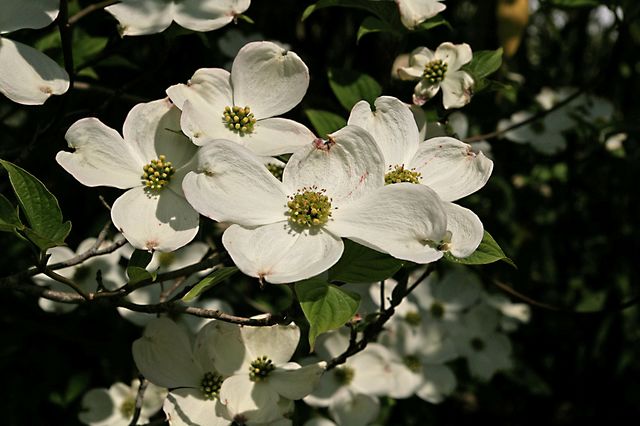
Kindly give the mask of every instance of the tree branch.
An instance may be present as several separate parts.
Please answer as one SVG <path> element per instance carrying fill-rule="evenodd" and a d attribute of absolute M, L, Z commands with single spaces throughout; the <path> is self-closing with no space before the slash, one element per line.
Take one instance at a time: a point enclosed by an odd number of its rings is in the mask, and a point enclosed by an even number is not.
<path fill-rule="evenodd" d="M 103 9 L 106 7 L 120 2 L 120 0 L 105 0 L 100 2 L 89 5 L 72 16 L 67 20 L 70 26 L 74 25 L 81 19 L 95 11 Z"/>
<path fill-rule="evenodd" d="M 144 394 L 149 383 L 149 381 L 140 374 L 139 377 L 140 384 L 136 396 L 135 403 L 135 407 L 134 411 L 133 416 L 128 426 L 136 426 L 138 422 L 141 412 L 144 398 Z"/>

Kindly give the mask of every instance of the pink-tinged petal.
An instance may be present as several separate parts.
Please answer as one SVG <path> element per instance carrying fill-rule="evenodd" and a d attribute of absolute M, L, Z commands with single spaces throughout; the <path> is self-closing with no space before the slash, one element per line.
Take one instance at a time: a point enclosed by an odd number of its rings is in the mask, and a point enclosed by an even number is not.
<path fill-rule="evenodd" d="M 423 365 L 422 371 L 423 379 L 422 385 L 416 391 L 417 396 L 424 400 L 435 404 L 443 401 L 445 397 L 453 393 L 457 385 L 456 377 L 449 367 L 444 365 L 432 364 L 427 365 Z"/>
<path fill-rule="evenodd" d="M 365 130 L 357 126 L 347 126 L 342 129 L 330 135 L 326 142 L 319 139 L 295 152 L 291 157 L 284 170 L 283 179 L 284 184 L 296 192 L 304 188 L 317 187 L 317 190 L 326 190 L 327 196 L 331 198 L 332 207 L 336 208 L 354 201 L 384 184 L 385 165 L 383 155 L 371 135 Z"/>
<path fill-rule="evenodd" d="M 11 32 L 16 30 L 28 28 L 35 29 L 46 27 L 55 20 L 58 14 L 60 4 L 58 0 L 29 0 L 27 1 L 4 1 L 0 2 L 0 34 Z"/>
<path fill-rule="evenodd" d="M 85 118 L 76 122 L 70 127 L 65 136 L 69 147 L 76 151 L 72 152 L 59 151 L 55 159 L 62 167 L 82 184 L 88 186 L 110 186 L 125 189 L 141 185 L 144 162 L 140 155 L 131 145 L 126 143 L 118 133 L 95 118 Z"/>
<path fill-rule="evenodd" d="M 69 89 L 69 77 L 66 71 L 60 67 L 57 63 L 41 52 L 21 43 L 0 37 L 0 92 L 12 101 L 25 105 L 41 105 L 52 95 L 61 95 Z"/>
<path fill-rule="evenodd" d="M 302 367 L 295 363 L 290 363 L 278 368 L 271 373 L 267 380 L 269 386 L 277 392 L 282 397 L 292 400 L 299 400 L 310 394 L 315 388 L 322 374 L 324 373 L 326 364 L 325 362 L 320 362 Z"/>
<path fill-rule="evenodd" d="M 222 118 L 225 106 L 233 106 L 233 93 L 231 85 L 231 77 L 229 72 L 223 69 L 217 68 L 202 68 L 197 70 L 189 80 L 187 84 L 177 84 L 170 87 L 166 91 L 171 100 L 178 108 L 182 109 L 185 102 L 189 101 L 198 109 L 204 107 L 216 113 L 216 117 Z"/>
<path fill-rule="evenodd" d="M 167 416 L 171 426 L 192 426 L 196 425 L 217 426 L 228 426 L 229 422 L 226 408 L 217 400 L 207 400 L 202 397 L 202 393 L 199 389 L 185 388 L 172 390 L 165 399 L 163 409 Z"/>
<path fill-rule="evenodd" d="M 449 42 L 444 42 L 435 50 L 435 59 L 439 59 L 448 64 L 447 72 L 447 76 L 452 72 L 459 70 L 464 65 L 470 62 L 473 56 L 470 46 L 465 43 L 456 45 Z"/>
<path fill-rule="evenodd" d="M 437 0 L 397 0 L 398 5 L 399 7 L 401 20 L 404 26 L 410 29 L 413 29 L 426 20 L 433 17 L 445 9 L 446 9 L 446 6 Z"/>
<path fill-rule="evenodd" d="M 156 195 L 149 193 L 142 187 L 137 187 L 129 190 L 119 197 L 114 203 L 111 210 L 112 221 L 132 246 L 142 250 L 149 250 L 165 252 L 175 250 L 189 243 L 197 233 L 199 225 L 199 215 L 185 200 L 168 189 L 162 190 L 160 194 Z"/>
<path fill-rule="evenodd" d="M 199 388 L 204 372 L 200 370 L 194 362 L 190 339 L 185 330 L 167 318 L 158 318 L 148 324 L 142 337 L 134 342 L 132 346 L 133 358 L 139 371 L 150 381 L 156 385 L 169 388 L 182 387 Z"/>
<path fill-rule="evenodd" d="M 275 178 L 263 164 L 261 159 L 242 146 L 226 140 L 216 140 L 200 149 L 197 155 L 198 164 L 195 171 L 187 174 L 183 181 L 183 188 L 186 198 L 193 207 L 202 214 L 217 221 L 226 221 L 247 226 L 254 226 L 282 221 L 286 219 L 287 192 L 282 183 Z"/>
<path fill-rule="evenodd" d="M 221 28 L 234 20 L 235 16 L 244 12 L 250 6 L 250 0 L 184 0 L 184 1 L 176 3 L 176 7 L 174 19 L 178 24 L 185 28 L 195 31 L 205 32 Z"/>
<path fill-rule="evenodd" d="M 464 258 L 469 256 L 477 249 L 481 242 L 484 234 L 484 230 L 483 225 L 479 218 L 470 210 L 452 203 L 444 203 L 444 207 L 447 217 L 447 229 L 451 234 L 448 250 L 454 256 L 460 258 Z"/>
<path fill-rule="evenodd" d="M 286 50 L 274 43 L 265 41 L 250 43 L 244 46 L 238 53 L 233 63 L 231 74 L 235 105 L 243 107 L 248 105 L 257 119 L 264 119 L 282 114 L 290 110 L 300 102 L 306 93 L 309 83 L 309 72 L 307 67 L 297 54 Z"/>
<path fill-rule="evenodd" d="M 174 3 L 170 2 L 150 0 L 124 0 L 117 4 L 106 7 L 105 10 L 112 15 L 118 20 L 120 28 L 120 32 L 123 36 L 127 35 L 132 36 L 160 33 L 170 26 L 174 15 Z"/>
<path fill-rule="evenodd" d="M 443 94 L 443 104 L 445 109 L 460 108 L 469 103 L 473 92 L 474 80 L 469 74 L 463 71 L 448 72 L 446 77 L 441 83 Z"/>
<path fill-rule="evenodd" d="M 423 79 L 415 86 L 413 96 L 413 101 L 414 105 L 421 106 L 436 95 L 440 89 L 440 83 L 432 84 Z"/>
<path fill-rule="evenodd" d="M 388 253 L 395 257 L 419 263 L 428 263 L 439 259 L 443 255 L 435 247 L 444 238 L 446 231 L 446 215 L 439 197 L 434 191 L 423 185 L 399 183 L 385 186 L 350 204 L 335 211 L 332 220 L 326 226 L 327 230 L 342 237 L 351 239 L 361 244 L 379 251 Z"/>
<path fill-rule="evenodd" d="M 312 277 L 326 271 L 338 261 L 344 249 L 342 240 L 321 229 L 313 231 L 298 232 L 292 229 L 287 222 L 280 222 L 255 228 L 247 228 L 236 225 L 232 226 L 226 230 L 223 236 L 223 243 L 238 268 L 245 274 L 276 284 L 293 282 Z"/>
<path fill-rule="evenodd" d="M 408 165 L 410 160 L 414 155 L 418 147 L 419 140 L 419 132 L 413 114 L 408 106 L 396 98 L 388 96 L 384 96 L 376 99 L 373 112 L 367 101 L 360 101 L 353 107 L 347 124 L 361 126 L 371 134 L 382 152 L 387 166 Z"/>
<path fill-rule="evenodd" d="M 280 118 L 270 118 L 256 122 L 254 127 L 254 131 L 243 136 L 240 140 L 242 144 L 258 155 L 264 156 L 279 155 L 293 152 L 312 143 L 316 137 L 307 127 L 292 120 Z"/>
<path fill-rule="evenodd" d="M 262 356 L 266 356 L 277 366 L 288 362 L 293 355 L 298 345 L 300 337 L 300 329 L 293 323 L 288 325 L 276 325 L 268 327 L 243 327 L 240 331 L 251 362 L 257 358 Z"/>
<path fill-rule="evenodd" d="M 475 192 L 484 186 L 490 177 L 493 167 L 493 162 L 481 153 L 476 154 L 472 151 L 471 146 L 453 138 L 447 137 L 436 137 L 421 143 L 411 166 L 421 173 L 421 183 L 428 186 L 438 193 L 441 199 L 445 201 L 454 201 Z"/>
<path fill-rule="evenodd" d="M 277 420 L 281 417 L 280 408 L 278 404 L 279 396 L 266 382 L 251 382 L 248 373 L 231 376 L 223 382 L 220 391 L 220 400 L 227 408 L 231 420 L 239 420 L 238 423 L 264 423 Z"/>
<path fill-rule="evenodd" d="M 183 134 L 180 128 L 180 110 L 173 105 L 167 98 L 150 102 L 135 105 L 127 116 L 123 128 L 123 136 L 126 143 L 136 147 L 146 164 L 162 155 L 166 156 L 176 169 L 181 167 L 192 159 L 197 149 Z"/>

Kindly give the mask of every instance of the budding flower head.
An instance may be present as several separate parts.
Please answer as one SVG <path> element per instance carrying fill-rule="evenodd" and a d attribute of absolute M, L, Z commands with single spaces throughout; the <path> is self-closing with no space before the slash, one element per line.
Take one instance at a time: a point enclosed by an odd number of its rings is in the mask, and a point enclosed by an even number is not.
<path fill-rule="evenodd" d="M 289 208 L 289 221 L 295 224 L 308 227 L 313 226 L 318 226 L 327 223 L 331 215 L 331 199 L 324 194 L 326 190 L 318 190 L 316 186 L 309 188 L 303 188 L 296 194 L 290 197 L 290 201 L 286 204 Z"/>
<path fill-rule="evenodd" d="M 255 123 L 257 121 L 251 112 L 249 106 L 241 107 L 237 106 L 229 107 L 231 106 L 226 106 L 223 113 L 223 122 L 228 129 L 237 133 L 244 134 L 253 132 Z"/>
<path fill-rule="evenodd" d="M 223 377 L 215 373 L 211 372 L 206 372 L 201 382 L 201 390 L 205 399 L 210 400 L 216 399 L 218 397 L 220 388 L 224 379 Z"/>
<path fill-rule="evenodd" d="M 430 84 L 436 84 L 444 80 L 447 70 L 448 64 L 440 59 L 435 59 L 425 65 L 424 71 L 422 77 Z"/>
<path fill-rule="evenodd" d="M 385 185 L 405 182 L 416 184 L 418 184 L 422 173 L 416 171 L 413 169 L 409 170 L 404 168 L 404 165 L 396 165 L 395 168 L 391 166 L 389 167 L 390 171 L 385 174 Z"/>
<path fill-rule="evenodd" d="M 265 380 L 272 371 L 275 370 L 275 367 L 270 359 L 266 356 L 259 357 L 250 364 L 249 371 L 250 380 L 256 382 Z"/>
<path fill-rule="evenodd" d="M 158 159 L 151 160 L 151 162 L 143 166 L 142 182 L 147 190 L 154 191 L 159 191 L 168 185 L 172 177 L 175 172 L 175 168 L 170 161 L 167 161 L 165 155 L 159 155 Z"/>

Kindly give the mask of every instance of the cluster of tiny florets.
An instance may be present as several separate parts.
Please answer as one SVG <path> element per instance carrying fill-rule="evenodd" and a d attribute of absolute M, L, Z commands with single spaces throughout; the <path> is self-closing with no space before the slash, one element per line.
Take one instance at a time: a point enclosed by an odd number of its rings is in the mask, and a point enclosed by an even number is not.
<path fill-rule="evenodd" d="M 175 169 L 170 161 L 166 161 L 166 155 L 159 155 L 158 159 L 155 159 L 143 167 L 143 173 L 141 177 L 143 183 L 148 190 L 161 190 L 170 182 L 171 176 L 175 173 Z"/>
<path fill-rule="evenodd" d="M 284 171 L 284 167 L 280 165 L 272 163 L 268 163 L 266 166 L 270 173 L 279 180 L 282 181 L 283 171 Z"/>
<path fill-rule="evenodd" d="M 446 72 L 448 67 L 448 64 L 440 59 L 436 59 L 426 64 L 424 70 L 422 78 L 426 80 L 430 84 L 436 84 L 442 81 L 445 77 Z"/>
<path fill-rule="evenodd" d="M 289 209 L 289 219 L 292 223 L 303 226 L 317 226 L 327 223 L 332 214 L 331 209 L 331 199 L 325 195 L 325 189 L 319 190 L 316 186 L 309 188 L 303 188 L 296 194 L 290 197 L 287 205 Z"/>
<path fill-rule="evenodd" d="M 201 390 L 205 399 L 212 400 L 218 397 L 219 391 L 223 381 L 223 377 L 212 372 L 206 372 L 201 382 Z"/>
<path fill-rule="evenodd" d="M 232 107 L 226 106 L 224 110 L 223 117 L 225 125 L 231 130 L 241 134 L 250 133 L 253 131 L 256 120 L 249 106 L 242 107 L 234 106 Z"/>
<path fill-rule="evenodd" d="M 275 368 L 271 360 L 267 356 L 259 357 L 250 364 L 249 371 L 250 380 L 256 382 L 263 381 Z"/>
<path fill-rule="evenodd" d="M 341 384 L 346 385 L 350 384 L 353 380 L 355 375 L 355 371 L 351 367 L 347 366 L 341 366 L 334 369 L 334 376 L 337 381 Z"/>
<path fill-rule="evenodd" d="M 385 184 L 392 184 L 406 182 L 416 184 L 418 184 L 422 173 L 416 171 L 415 169 L 405 169 L 403 165 L 396 165 L 395 167 L 391 166 L 389 168 L 390 171 L 385 174 Z"/>

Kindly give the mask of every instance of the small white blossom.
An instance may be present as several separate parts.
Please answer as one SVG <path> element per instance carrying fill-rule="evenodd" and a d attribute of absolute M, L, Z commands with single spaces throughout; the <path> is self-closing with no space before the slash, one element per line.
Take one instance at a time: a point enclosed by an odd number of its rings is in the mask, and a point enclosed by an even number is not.
<path fill-rule="evenodd" d="M 401 79 L 408 80 L 420 80 L 414 89 L 413 102 L 417 105 L 422 105 L 437 94 L 441 88 L 443 93 L 443 104 L 446 109 L 459 108 L 470 102 L 474 83 L 472 76 L 460 68 L 472 60 L 472 52 L 469 44 L 462 44 L 456 45 L 445 41 L 434 52 L 425 47 L 419 47 L 412 51 L 409 60 L 409 66 L 399 68 L 398 73 Z"/>

